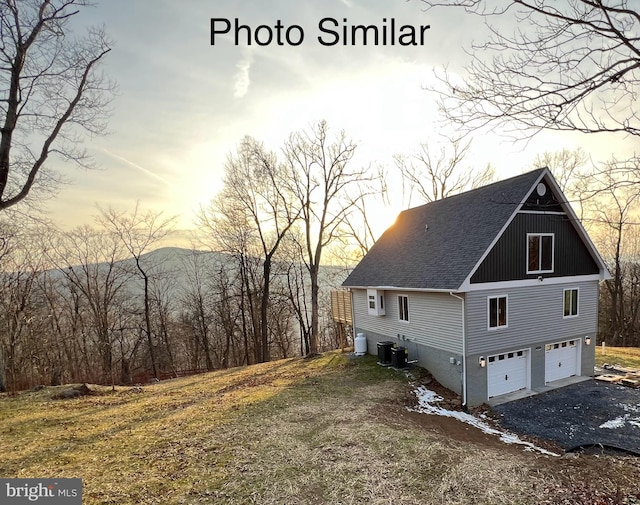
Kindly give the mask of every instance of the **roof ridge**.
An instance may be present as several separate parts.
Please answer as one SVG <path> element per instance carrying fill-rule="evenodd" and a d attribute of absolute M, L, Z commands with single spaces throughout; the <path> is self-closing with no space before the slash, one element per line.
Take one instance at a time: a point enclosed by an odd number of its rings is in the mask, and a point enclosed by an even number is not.
<path fill-rule="evenodd" d="M 534 173 L 540 174 L 546 170 L 548 170 L 548 167 L 543 167 L 532 170 L 504 179 L 499 180 L 485 185 L 474 188 L 426 203 L 405 209 L 401 213 L 422 208 L 434 204 L 451 200 L 460 197 L 468 196 L 472 193 L 483 191 L 488 191 L 495 188 L 498 185 L 508 185 L 508 183 L 513 183 L 516 179 L 520 179 L 527 176 L 533 178 Z"/>

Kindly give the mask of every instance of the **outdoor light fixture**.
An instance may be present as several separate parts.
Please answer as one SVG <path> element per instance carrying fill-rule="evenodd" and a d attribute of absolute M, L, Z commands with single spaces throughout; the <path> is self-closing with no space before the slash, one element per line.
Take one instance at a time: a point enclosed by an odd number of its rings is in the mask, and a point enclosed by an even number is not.
<path fill-rule="evenodd" d="M 591 343 L 591 338 L 589 336 L 585 336 L 585 339 L 584 340 L 586 345 L 589 346 Z"/>
<path fill-rule="evenodd" d="M 481 356 L 479 359 L 479 363 L 480 367 L 484 368 L 486 365 L 486 361 L 484 356 Z"/>

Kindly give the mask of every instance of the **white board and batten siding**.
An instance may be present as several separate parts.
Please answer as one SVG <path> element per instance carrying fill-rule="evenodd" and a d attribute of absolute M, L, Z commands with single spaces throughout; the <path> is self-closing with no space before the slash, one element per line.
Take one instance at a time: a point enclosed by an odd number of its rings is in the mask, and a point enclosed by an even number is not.
<path fill-rule="evenodd" d="M 474 291 L 466 294 L 467 328 L 467 354 L 501 352 L 506 349 L 517 349 L 541 342 L 556 342 L 582 334 L 586 335 L 597 331 L 598 281 L 591 281 L 572 283 L 570 281 L 565 284 L 541 284 L 534 286 L 492 290 Z M 494 329 L 488 329 L 488 296 L 507 296 L 507 326 Z M 573 317 L 564 317 L 564 289 L 579 289 L 578 300 L 578 315 Z"/>
<path fill-rule="evenodd" d="M 463 347 L 462 302 L 447 293 L 409 292 L 384 290 L 386 312 L 384 316 L 369 315 L 368 310 L 367 291 L 362 289 L 353 289 L 353 305 L 355 316 L 355 323 L 359 331 L 369 331 L 395 338 L 399 334 L 409 341 L 443 350 L 448 352 L 462 354 Z M 409 304 L 409 322 L 399 320 L 398 299 L 399 295 L 407 296 Z"/>

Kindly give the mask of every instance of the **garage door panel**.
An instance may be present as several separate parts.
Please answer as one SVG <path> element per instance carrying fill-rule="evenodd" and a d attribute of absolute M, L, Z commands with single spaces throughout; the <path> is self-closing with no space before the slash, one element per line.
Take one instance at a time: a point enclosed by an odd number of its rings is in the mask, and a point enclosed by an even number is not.
<path fill-rule="evenodd" d="M 550 382 L 577 375 L 578 359 L 578 340 L 572 340 L 545 345 L 545 382 Z"/>
<path fill-rule="evenodd" d="M 488 385 L 488 394 L 489 398 L 527 388 L 528 378 L 528 358 L 527 351 L 522 350 L 520 351 L 507 353 L 491 356 L 488 359 L 487 379 Z"/>

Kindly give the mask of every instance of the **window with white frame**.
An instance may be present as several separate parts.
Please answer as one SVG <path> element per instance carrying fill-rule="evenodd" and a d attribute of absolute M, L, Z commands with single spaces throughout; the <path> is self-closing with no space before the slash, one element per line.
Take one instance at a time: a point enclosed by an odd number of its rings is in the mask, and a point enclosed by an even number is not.
<path fill-rule="evenodd" d="M 399 320 L 409 322 L 409 311 L 408 296 L 404 295 L 398 295 L 398 306 Z"/>
<path fill-rule="evenodd" d="M 488 325 L 489 329 L 493 329 L 507 326 L 507 296 L 488 297 Z"/>
<path fill-rule="evenodd" d="M 384 291 L 375 289 L 367 289 L 367 304 L 368 314 L 376 316 L 381 316 L 385 315 L 384 298 Z"/>
<path fill-rule="evenodd" d="M 569 289 L 564 289 L 564 308 L 563 317 L 573 317 L 578 315 L 578 300 L 579 290 L 576 288 Z"/>
<path fill-rule="evenodd" d="M 546 273 L 553 272 L 554 268 L 554 234 L 541 234 L 527 234 L 527 273 Z"/>

